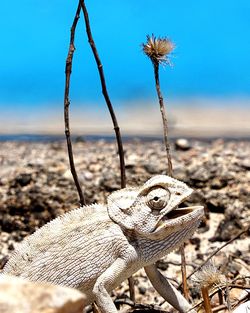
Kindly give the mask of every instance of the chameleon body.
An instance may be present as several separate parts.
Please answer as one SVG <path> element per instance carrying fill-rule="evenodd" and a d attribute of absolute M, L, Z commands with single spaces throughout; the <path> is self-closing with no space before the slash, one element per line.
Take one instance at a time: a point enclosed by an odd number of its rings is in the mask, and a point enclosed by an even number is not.
<path fill-rule="evenodd" d="M 184 241 L 192 236 L 204 214 L 202 206 L 179 208 L 177 207 L 192 193 L 192 189 L 182 182 L 164 175 L 158 175 L 153 177 L 140 187 L 125 188 L 110 194 L 105 205 L 94 204 L 73 210 L 53 220 L 39 229 L 35 233 L 24 239 L 3 269 L 3 273 L 19 276 L 34 281 L 49 282 L 79 289 L 86 294 L 89 303 L 95 301 L 102 312 L 109 313 L 117 312 L 109 293 L 122 282 L 138 270 L 143 267 L 156 290 L 171 304 L 181 312 L 187 312 L 191 307 L 181 294 L 169 283 L 157 269 L 154 263 L 174 249 L 178 248 Z"/>

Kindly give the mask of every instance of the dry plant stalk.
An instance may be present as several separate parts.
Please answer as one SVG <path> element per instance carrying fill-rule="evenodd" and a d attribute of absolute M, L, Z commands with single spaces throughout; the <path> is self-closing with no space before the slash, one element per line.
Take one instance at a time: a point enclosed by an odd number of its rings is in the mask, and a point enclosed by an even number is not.
<path fill-rule="evenodd" d="M 186 299 L 190 298 L 189 297 L 189 293 L 187 281 L 186 263 L 185 253 L 184 245 L 184 243 L 180 248 L 179 250 L 181 254 L 181 265 L 182 281 L 183 289 L 183 293 Z"/>
<path fill-rule="evenodd" d="M 126 186 L 125 161 L 124 163 L 124 153 L 122 141 L 120 131 L 117 120 L 110 98 L 107 90 L 105 77 L 102 64 L 99 55 L 92 35 L 89 18 L 87 9 L 84 0 L 80 0 L 79 3 L 82 9 L 84 16 L 85 23 L 88 40 L 92 50 L 97 66 L 99 74 L 102 90 L 103 95 L 110 113 L 113 125 L 115 131 L 119 157 L 120 163 L 121 187 L 121 188 L 125 188 Z M 129 286 L 131 301 L 135 301 L 134 281 L 131 276 L 129 279 Z"/>
<path fill-rule="evenodd" d="M 223 303 L 223 296 L 222 289 L 218 289 L 218 293 L 219 303 L 221 306 Z"/>
<path fill-rule="evenodd" d="M 203 299 L 203 303 L 205 312 L 208 313 L 212 313 L 212 311 L 209 294 L 209 290 L 217 286 L 221 287 L 227 285 L 227 281 L 225 276 L 221 274 L 221 273 L 216 267 L 213 262 L 209 261 L 211 262 L 208 263 L 197 272 L 193 279 L 196 283 L 200 286 Z"/>
<path fill-rule="evenodd" d="M 148 34 L 146 43 L 142 45 L 144 53 L 151 59 L 153 65 L 156 89 L 163 123 L 164 142 L 167 155 L 168 167 L 168 174 L 173 177 L 172 159 L 171 161 L 170 145 L 168 139 L 168 123 L 163 98 L 160 87 L 159 72 L 159 64 L 169 64 L 169 60 L 168 55 L 174 49 L 174 45 L 169 39 L 165 38 L 156 38 L 153 34 L 151 38 Z"/>
<path fill-rule="evenodd" d="M 168 38 L 157 38 L 153 35 L 150 37 L 148 34 L 146 43 L 142 45 L 143 51 L 151 60 L 153 65 L 156 89 L 162 118 L 164 143 L 167 156 L 168 168 L 168 172 L 167 170 L 169 176 L 173 176 L 173 170 L 171 157 L 170 146 L 168 138 L 168 124 L 166 112 L 163 98 L 160 87 L 159 72 L 159 64 L 170 64 L 169 57 L 167 56 L 171 53 L 175 46 Z M 184 246 L 180 247 L 181 259 L 181 267 L 183 287 L 183 291 L 185 298 L 188 298 L 188 292 L 186 268 Z"/>
<path fill-rule="evenodd" d="M 118 148 L 119 157 L 120 161 L 121 183 L 121 188 L 125 188 L 126 186 L 125 164 L 124 159 L 124 154 L 122 141 L 120 133 L 120 129 L 118 125 L 117 119 L 111 102 L 107 89 L 106 84 L 103 68 L 94 40 L 92 34 L 90 26 L 89 18 L 87 9 L 84 0 L 80 0 L 79 2 L 81 6 L 84 15 L 86 30 L 88 38 L 88 40 L 92 50 L 97 66 L 100 78 L 102 88 L 102 92 L 109 110 L 115 131 Z"/>
<path fill-rule="evenodd" d="M 71 29 L 70 42 L 69 49 L 66 61 L 65 73 L 66 77 L 65 85 L 64 102 L 64 111 L 65 131 L 69 160 L 71 172 L 78 192 L 80 205 L 82 206 L 85 205 L 85 199 L 79 182 L 77 173 L 75 168 L 74 161 L 72 145 L 71 141 L 69 121 L 69 108 L 70 102 L 69 98 L 70 82 L 70 78 L 72 70 L 72 64 L 75 48 L 74 44 L 75 30 L 79 19 L 81 7 L 79 3 L 76 12 Z"/>
<path fill-rule="evenodd" d="M 126 299 L 117 299 L 114 301 L 117 306 L 118 304 L 118 309 L 120 305 L 127 305 L 131 307 L 127 312 L 142 312 L 161 313 L 169 313 L 165 310 L 162 310 L 160 306 L 158 305 L 148 304 L 136 303 L 130 300 L 130 299 L 124 298 Z"/>
<path fill-rule="evenodd" d="M 209 297 L 209 290 L 207 286 L 202 286 L 204 287 L 201 287 L 202 296 L 204 301 L 204 309 L 206 313 L 212 313 L 212 310 Z"/>

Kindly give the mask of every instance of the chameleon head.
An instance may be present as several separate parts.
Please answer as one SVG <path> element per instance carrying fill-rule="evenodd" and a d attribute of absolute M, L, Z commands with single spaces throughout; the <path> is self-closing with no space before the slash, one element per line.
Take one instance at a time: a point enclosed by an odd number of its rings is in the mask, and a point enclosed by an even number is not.
<path fill-rule="evenodd" d="M 201 206 L 186 207 L 181 209 L 177 206 L 192 194 L 193 190 L 184 183 L 166 175 L 157 175 L 148 180 L 141 188 L 126 188 L 112 193 L 108 198 L 108 212 L 111 219 L 126 229 L 133 230 L 142 236 L 155 240 L 160 240 L 165 238 L 170 234 L 197 222 L 201 219 L 204 214 L 203 207 Z"/>

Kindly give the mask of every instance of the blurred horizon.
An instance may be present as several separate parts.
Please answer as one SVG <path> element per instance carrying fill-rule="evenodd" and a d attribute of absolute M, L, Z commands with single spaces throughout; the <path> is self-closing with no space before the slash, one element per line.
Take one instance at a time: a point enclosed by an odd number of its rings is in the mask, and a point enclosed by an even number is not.
<path fill-rule="evenodd" d="M 179 133 L 191 132 L 222 135 L 226 134 L 250 135 L 250 116 L 250 41 L 245 38 L 250 26 L 250 2 L 246 0 L 232 1 L 182 1 L 172 2 L 164 0 L 143 0 L 122 2 L 113 0 L 101 1 L 86 1 L 89 14 L 93 36 L 104 67 L 108 90 L 122 130 L 126 134 L 160 134 L 158 105 L 154 83 L 152 65 L 141 50 L 141 45 L 146 39 L 147 34 L 170 37 L 177 47 L 171 56 L 172 67 L 168 66 L 160 69 L 161 86 L 173 130 Z M 62 0 L 36 2 L 29 0 L 8 2 L 4 0 L 2 5 L 0 24 L 1 33 L 0 84 L 0 134 L 15 133 L 44 133 L 59 134 L 63 133 L 63 121 L 64 71 L 69 42 L 70 29 L 78 2 Z M 112 133 L 112 125 L 101 92 L 100 84 L 94 59 L 87 41 L 82 14 L 76 32 L 75 50 L 70 94 L 72 131 L 80 133 Z"/>
<path fill-rule="evenodd" d="M 223 104 L 221 99 L 185 99 L 185 101 L 171 99 L 165 103 L 167 110 L 170 136 L 203 137 L 229 137 L 234 138 L 239 137 L 250 138 L 250 112 L 246 99 L 236 100 L 226 100 Z M 131 102 L 120 103 L 119 110 L 115 110 L 122 136 L 162 136 L 162 123 L 157 98 L 153 101 Z M 64 135 L 64 130 L 63 107 L 59 111 L 52 107 L 50 109 L 46 108 L 42 111 L 35 110 L 25 117 L 26 112 L 14 115 L 10 108 L 9 115 L 13 117 L 9 120 L 0 117 L 0 134 L 19 134 Z M 76 103 L 70 107 L 70 126 L 72 135 L 100 135 L 109 136 L 114 134 L 112 122 L 108 110 L 105 105 L 101 106 L 96 103 L 88 103 L 87 108 L 80 103 Z"/>

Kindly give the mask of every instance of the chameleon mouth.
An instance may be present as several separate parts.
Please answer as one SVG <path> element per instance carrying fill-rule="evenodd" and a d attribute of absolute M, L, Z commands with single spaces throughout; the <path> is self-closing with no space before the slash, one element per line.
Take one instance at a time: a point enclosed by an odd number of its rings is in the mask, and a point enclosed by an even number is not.
<path fill-rule="evenodd" d="M 183 216 L 192 212 L 193 212 L 194 208 L 197 208 L 195 207 L 194 207 L 176 208 L 178 207 L 175 208 L 168 213 L 163 217 L 163 220 L 169 220 L 177 218 L 181 216 Z"/>
<path fill-rule="evenodd" d="M 173 229 L 179 230 L 176 228 L 182 227 L 201 218 L 204 214 L 204 207 L 202 206 L 189 206 L 191 207 L 177 208 L 177 207 L 172 210 L 165 215 L 163 217 L 157 224 L 155 229 L 154 232 L 158 232 L 165 229 Z"/>

